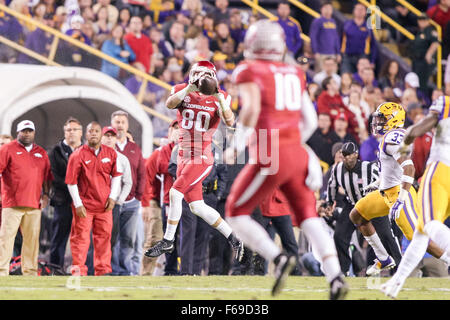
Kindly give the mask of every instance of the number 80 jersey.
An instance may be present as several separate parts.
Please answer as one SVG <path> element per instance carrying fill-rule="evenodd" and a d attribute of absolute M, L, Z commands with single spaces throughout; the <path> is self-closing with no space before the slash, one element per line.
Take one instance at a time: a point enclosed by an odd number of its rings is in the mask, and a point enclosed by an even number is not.
<path fill-rule="evenodd" d="M 179 126 L 179 140 L 180 150 L 194 152 L 190 155 L 203 155 L 207 149 L 210 150 L 212 138 L 220 122 L 219 107 L 219 102 L 217 98 L 213 96 L 204 95 L 197 91 L 187 95 L 184 100 L 178 108 L 177 118 Z M 178 92 L 186 87 L 186 83 L 175 85 L 172 89 L 171 94 Z M 219 90 L 224 96 L 228 103 L 231 101 L 231 97 L 225 91 Z"/>
<path fill-rule="evenodd" d="M 256 83 L 260 89 L 261 97 L 261 109 L 256 127 L 257 132 L 262 129 L 266 129 L 268 137 L 273 129 L 277 129 L 279 134 L 279 145 L 294 144 L 300 144 L 301 138 L 299 126 L 301 119 L 301 111 L 303 96 L 306 92 L 306 77 L 302 69 L 296 66 L 275 61 L 257 60 L 248 60 L 240 63 L 233 72 L 232 79 L 235 84 L 250 83 Z"/>

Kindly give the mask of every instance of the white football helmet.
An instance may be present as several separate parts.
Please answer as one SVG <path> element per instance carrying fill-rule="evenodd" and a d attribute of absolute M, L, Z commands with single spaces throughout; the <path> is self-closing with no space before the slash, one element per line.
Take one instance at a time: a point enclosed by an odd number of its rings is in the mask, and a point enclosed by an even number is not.
<path fill-rule="evenodd" d="M 252 24 L 247 31 L 244 41 L 245 48 L 244 53 L 245 58 L 252 59 L 258 59 L 279 61 L 282 60 L 285 52 L 286 44 L 284 31 L 278 22 L 267 19 L 263 19 Z"/>
<path fill-rule="evenodd" d="M 189 82 L 192 83 L 196 82 L 196 81 L 205 76 L 211 77 L 217 81 L 216 72 L 217 74 L 216 68 L 212 62 L 206 60 L 202 60 L 192 65 L 189 75 Z"/>

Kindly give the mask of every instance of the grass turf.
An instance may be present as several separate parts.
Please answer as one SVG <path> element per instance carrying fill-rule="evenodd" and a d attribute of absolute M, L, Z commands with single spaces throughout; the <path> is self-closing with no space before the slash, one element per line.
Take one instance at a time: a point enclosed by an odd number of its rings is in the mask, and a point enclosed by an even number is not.
<path fill-rule="evenodd" d="M 270 293 L 274 278 L 270 276 L 176 276 L 154 277 L 86 277 L 77 278 L 73 277 L 34 277 L 10 276 L 0 278 L 0 300 L 92 300 L 112 299 L 117 300 L 267 300 L 275 299 L 282 300 L 323 300 L 328 299 L 328 284 L 324 277 L 289 277 L 285 288 L 280 295 L 274 298 Z M 409 278 L 398 298 L 408 300 L 450 300 L 450 278 Z M 382 300 L 387 299 L 376 287 L 388 278 L 346 278 L 350 288 L 347 300 Z"/>

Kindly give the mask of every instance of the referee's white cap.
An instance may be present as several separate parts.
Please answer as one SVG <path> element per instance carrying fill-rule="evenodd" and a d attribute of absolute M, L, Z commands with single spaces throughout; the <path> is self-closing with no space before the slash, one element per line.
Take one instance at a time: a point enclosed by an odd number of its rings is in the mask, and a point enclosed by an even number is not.
<path fill-rule="evenodd" d="M 17 132 L 19 132 L 25 129 L 30 129 L 34 131 L 35 131 L 35 126 L 33 122 L 29 120 L 24 120 L 19 123 L 18 122 L 17 128 Z"/>

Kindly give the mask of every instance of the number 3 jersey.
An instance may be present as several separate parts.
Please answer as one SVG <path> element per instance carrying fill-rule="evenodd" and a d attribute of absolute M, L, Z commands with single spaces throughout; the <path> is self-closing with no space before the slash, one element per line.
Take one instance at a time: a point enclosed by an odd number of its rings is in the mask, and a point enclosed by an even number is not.
<path fill-rule="evenodd" d="M 301 118 L 302 95 L 305 91 L 305 73 L 298 67 L 280 62 L 260 60 L 249 60 L 240 63 L 233 72 L 233 83 L 238 84 L 253 82 L 257 84 L 261 93 L 261 109 L 255 129 L 257 133 L 261 134 L 261 129 L 266 129 L 268 137 L 272 135 L 271 129 L 277 129 L 279 136 L 279 145 L 300 144 L 301 138 L 299 125 Z"/>
<path fill-rule="evenodd" d="M 400 144 L 403 140 L 405 135 L 405 129 L 394 129 L 387 132 L 382 138 L 379 145 L 379 152 L 378 156 L 379 162 L 379 171 L 380 183 L 379 190 L 385 190 L 401 184 L 401 177 L 403 174 L 403 170 L 400 165 L 397 161 L 401 155 L 399 151 Z"/>
<path fill-rule="evenodd" d="M 187 156 L 186 152 L 193 156 L 200 156 L 206 154 L 210 154 L 212 138 L 220 122 L 219 107 L 219 101 L 215 96 L 203 95 L 200 92 L 196 91 L 188 94 L 178 108 L 177 118 L 179 125 L 179 139 L 180 151 Z M 172 88 L 171 94 L 177 93 L 188 85 L 184 83 L 176 85 Z M 218 90 L 224 95 L 225 99 L 229 104 L 231 97 L 224 90 Z"/>

